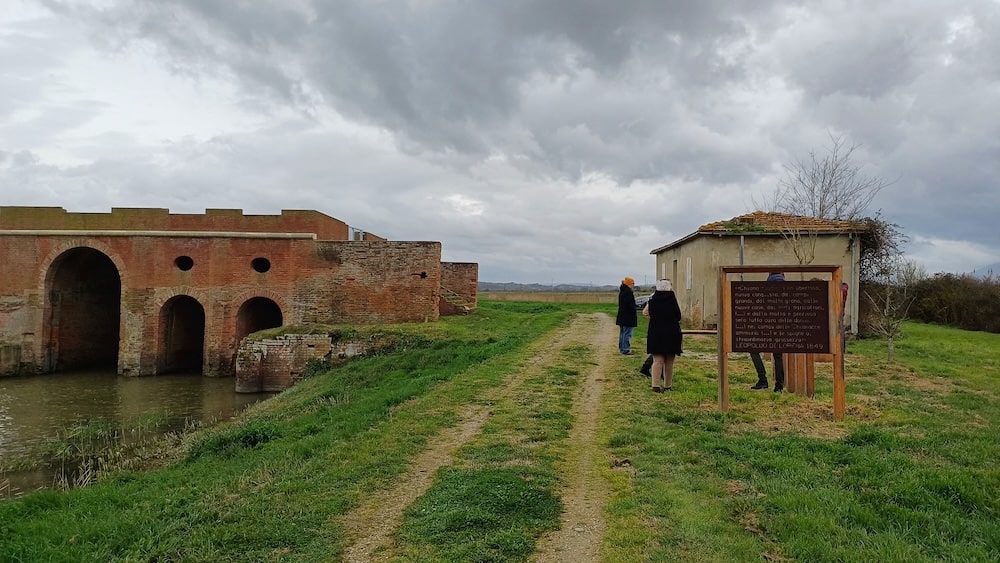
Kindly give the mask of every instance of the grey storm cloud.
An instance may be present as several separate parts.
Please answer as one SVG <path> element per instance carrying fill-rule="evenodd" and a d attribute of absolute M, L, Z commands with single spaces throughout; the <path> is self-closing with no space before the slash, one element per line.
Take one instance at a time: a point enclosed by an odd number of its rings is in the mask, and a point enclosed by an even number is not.
<path fill-rule="evenodd" d="M 725 136 L 723 130 L 692 143 L 666 141 L 672 130 L 700 122 L 715 108 L 700 102 L 726 82 L 742 80 L 745 72 L 739 56 L 726 55 L 724 47 L 749 38 L 746 20 L 767 20 L 775 15 L 766 3 L 756 3 L 748 13 L 738 2 L 632 2 L 621 5 L 602 1 L 504 2 L 238 2 L 197 0 L 185 2 L 126 2 L 101 10 L 54 2 L 48 5 L 101 26 L 94 32 L 110 45 L 136 40 L 151 41 L 163 48 L 180 73 L 222 68 L 242 80 L 250 96 L 273 97 L 307 111 L 314 104 L 329 104 L 348 117 L 389 129 L 401 136 L 400 147 L 408 151 L 478 159 L 500 152 L 543 164 L 549 173 L 574 177 L 595 169 L 625 181 L 674 176 L 736 181 L 770 166 L 760 155 L 715 141 Z M 731 171 L 718 163 L 733 160 Z"/>

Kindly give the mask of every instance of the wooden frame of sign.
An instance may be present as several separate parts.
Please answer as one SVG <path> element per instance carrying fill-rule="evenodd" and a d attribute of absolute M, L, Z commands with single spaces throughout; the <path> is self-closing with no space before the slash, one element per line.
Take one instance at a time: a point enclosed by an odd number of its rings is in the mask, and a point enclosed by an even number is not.
<path fill-rule="evenodd" d="M 757 265 L 753 266 L 724 266 L 719 268 L 719 328 L 718 332 L 719 406 L 722 412 L 729 412 L 728 354 L 734 352 L 783 353 L 787 391 L 810 397 L 814 396 L 814 361 L 833 361 L 833 408 L 835 421 L 843 421 L 845 411 L 845 384 L 842 339 L 843 334 L 841 286 L 843 269 L 839 266 L 795 265 Z M 784 283 L 731 279 L 735 274 L 766 274 L 780 271 L 787 278 Z M 789 280 L 790 274 L 797 274 L 803 281 Z"/>

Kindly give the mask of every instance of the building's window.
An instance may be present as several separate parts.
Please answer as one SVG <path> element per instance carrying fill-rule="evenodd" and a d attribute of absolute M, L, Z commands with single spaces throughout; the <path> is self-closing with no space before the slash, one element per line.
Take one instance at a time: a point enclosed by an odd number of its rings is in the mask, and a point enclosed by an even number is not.
<path fill-rule="evenodd" d="M 188 271 L 193 268 L 194 262 L 192 258 L 188 256 L 179 256 L 174 260 L 175 266 L 179 269 L 183 271 Z"/>
<path fill-rule="evenodd" d="M 270 270 L 271 264 L 269 260 L 263 257 L 259 257 L 253 259 L 251 263 L 253 270 L 260 273 L 264 273 Z"/>
<path fill-rule="evenodd" d="M 686 289 L 691 291 L 692 287 L 692 261 L 691 257 L 686 257 Z"/>

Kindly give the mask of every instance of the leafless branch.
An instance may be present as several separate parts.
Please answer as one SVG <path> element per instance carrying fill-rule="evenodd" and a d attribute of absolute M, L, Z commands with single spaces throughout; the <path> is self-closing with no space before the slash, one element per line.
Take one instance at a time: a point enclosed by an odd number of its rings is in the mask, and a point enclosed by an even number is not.
<path fill-rule="evenodd" d="M 770 205 L 771 210 L 786 213 L 828 219 L 856 220 L 861 218 L 876 195 L 884 188 L 893 183 L 877 177 L 861 175 L 861 168 L 853 162 L 854 155 L 859 146 L 854 144 L 848 145 L 842 136 L 836 136 L 830 133 L 831 144 L 823 156 L 811 151 L 807 160 L 799 160 L 793 165 L 785 167 L 786 175 L 779 180 L 778 188 Z"/>

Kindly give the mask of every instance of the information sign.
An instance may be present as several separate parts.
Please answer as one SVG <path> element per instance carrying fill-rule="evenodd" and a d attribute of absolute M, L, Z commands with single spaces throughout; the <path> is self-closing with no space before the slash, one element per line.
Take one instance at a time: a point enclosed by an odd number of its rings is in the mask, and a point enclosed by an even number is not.
<path fill-rule="evenodd" d="M 825 354 L 830 352 L 828 281 L 789 281 L 779 282 L 731 281 L 732 303 L 732 351 L 737 352 L 764 352 Z"/>

